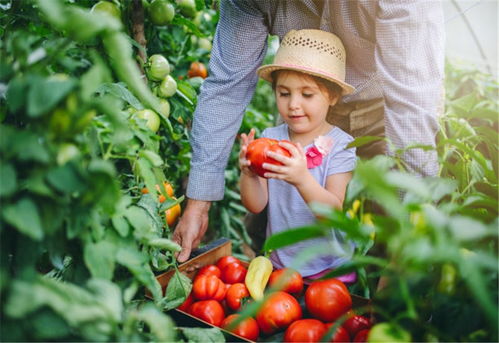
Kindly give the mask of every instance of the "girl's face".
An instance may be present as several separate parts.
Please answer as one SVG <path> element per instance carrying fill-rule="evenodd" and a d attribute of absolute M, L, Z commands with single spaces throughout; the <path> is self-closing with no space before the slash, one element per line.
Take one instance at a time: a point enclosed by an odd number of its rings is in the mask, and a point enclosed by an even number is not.
<path fill-rule="evenodd" d="M 288 71 L 278 73 L 275 89 L 276 102 L 279 112 L 283 119 L 288 125 L 291 134 L 298 135 L 304 135 L 313 137 L 325 134 L 330 129 L 330 125 L 326 121 L 326 117 L 330 106 L 336 103 L 338 96 L 331 97 L 323 85 L 321 88 L 313 78 L 301 73 Z"/>

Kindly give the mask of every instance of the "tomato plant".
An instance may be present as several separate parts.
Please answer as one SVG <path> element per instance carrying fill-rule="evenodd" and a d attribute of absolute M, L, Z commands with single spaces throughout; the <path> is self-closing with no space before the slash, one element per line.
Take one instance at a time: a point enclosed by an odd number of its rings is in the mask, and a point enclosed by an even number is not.
<path fill-rule="evenodd" d="M 175 13 L 175 9 L 173 5 L 167 0 L 153 0 L 150 4 L 148 9 L 149 17 L 152 23 L 156 25 L 162 26 L 166 25 L 170 23 L 174 17 Z"/>
<path fill-rule="evenodd" d="M 258 339 L 260 330 L 256 321 L 254 318 L 250 317 L 244 319 L 238 324 L 234 326 L 234 322 L 239 318 L 239 314 L 231 314 L 224 319 L 221 325 L 221 327 L 235 334 L 245 338 L 252 341 L 256 341 Z"/>
<path fill-rule="evenodd" d="M 268 283 L 268 287 L 279 287 L 279 290 L 293 294 L 299 294 L 302 292 L 304 284 L 303 283 L 303 279 L 300 273 L 293 269 L 289 268 L 284 268 L 282 269 L 274 270 L 270 276 Z"/>
<path fill-rule="evenodd" d="M 231 310 L 236 311 L 240 311 L 241 307 L 244 300 L 245 299 L 249 298 L 250 294 L 245 284 L 243 283 L 234 283 L 228 288 L 225 299 L 227 305 Z"/>
<path fill-rule="evenodd" d="M 323 321 L 328 322 L 334 321 L 351 309 L 352 301 L 350 294 L 344 283 L 335 279 L 327 279 L 325 280 L 318 280 L 311 283 L 305 293 L 305 301 L 307 309 L 312 316 Z"/>
<path fill-rule="evenodd" d="M 278 141 L 274 139 L 266 138 L 259 138 L 252 141 L 248 146 L 247 150 L 246 157 L 250 162 L 250 169 L 263 178 L 265 173 L 268 171 L 261 166 L 265 163 L 275 164 L 280 165 L 281 163 L 271 158 L 266 155 L 268 151 L 271 151 L 287 157 L 291 156 L 288 150 L 280 146 Z"/>
<path fill-rule="evenodd" d="M 206 78 L 208 75 L 207 70 L 204 64 L 200 62 L 192 62 L 189 69 L 187 74 L 189 78 L 197 77 Z"/>
<path fill-rule="evenodd" d="M 226 293 L 226 289 L 225 285 L 217 276 L 213 275 L 201 275 L 194 280 L 193 287 L 193 294 L 196 299 L 203 300 L 212 299 L 220 301 L 224 299 Z"/>
<path fill-rule="evenodd" d="M 225 317 L 225 313 L 223 307 L 218 301 L 214 300 L 202 300 L 193 303 L 190 308 L 189 313 L 196 317 L 201 319 L 215 326 L 220 326 L 222 322 Z"/>
<path fill-rule="evenodd" d="M 271 334 L 277 331 L 286 329 L 290 324 L 296 320 L 301 319 L 302 315 L 302 310 L 296 299 L 288 293 L 280 291 L 273 293 L 266 299 L 256 315 L 256 320 L 261 330 L 265 334 Z"/>
<path fill-rule="evenodd" d="M 301 319 L 293 322 L 291 324 L 285 331 L 284 340 L 286 342 L 319 342 L 322 337 L 326 331 L 326 327 L 323 322 L 316 319 Z"/>

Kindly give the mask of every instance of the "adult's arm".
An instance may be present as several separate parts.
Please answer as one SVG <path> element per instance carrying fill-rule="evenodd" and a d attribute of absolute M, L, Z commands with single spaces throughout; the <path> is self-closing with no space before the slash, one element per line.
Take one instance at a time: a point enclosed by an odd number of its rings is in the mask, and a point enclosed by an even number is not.
<path fill-rule="evenodd" d="M 224 172 L 237 132 L 240 127 L 245 109 L 253 95 L 257 80 L 256 70 L 261 64 L 266 53 L 268 30 L 265 24 L 263 15 L 252 5 L 252 1 L 244 0 L 221 0 L 220 5 L 220 17 L 214 39 L 209 66 L 210 75 L 203 83 L 194 117 L 193 126 L 190 139 L 192 150 L 191 167 L 186 194 L 188 198 L 206 201 L 215 201 L 223 198 L 224 190 Z"/>
<path fill-rule="evenodd" d="M 375 27 L 377 41 L 375 56 L 378 72 L 381 79 L 385 104 L 385 134 L 397 148 L 418 144 L 435 146 L 435 139 L 438 128 L 438 111 L 443 92 L 444 56 L 444 37 L 445 33 L 443 12 L 441 3 L 437 1 L 418 0 L 408 1 L 389 1 L 381 0 L 377 11 Z M 422 175 L 436 175 L 439 170 L 436 151 L 425 152 L 421 149 L 411 149 L 405 153 L 404 158 L 412 172 Z"/>

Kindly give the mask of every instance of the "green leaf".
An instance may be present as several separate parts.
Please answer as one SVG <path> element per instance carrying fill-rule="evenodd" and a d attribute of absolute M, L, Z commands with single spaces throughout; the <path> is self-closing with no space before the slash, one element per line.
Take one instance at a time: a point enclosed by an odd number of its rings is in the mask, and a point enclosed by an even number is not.
<path fill-rule="evenodd" d="M 139 156 L 144 158 L 148 160 L 153 167 L 161 167 L 164 163 L 161 157 L 156 153 L 150 150 L 142 150 L 139 152 Z"/>
<path fill-rule="evenodd" d="M 15 154 L 16 158 L 22 161 L 34 161 L 39 162 L 44 164 L 49 162 L 50 156 L 48 150 L 46 146 L 43 142 L 40 142 L 40 137 L 32 132 L 28 131 L 21 131 L 16 135 L 16 139 L 11 146 L 12 150 L 8 153 Z"/>
<path fill-rule="evenodd" d="M 65 193 L 70 193 L 84 190 L 86 186 L 83 180 L 79 174 L 71 164 L 67 163 L 65 165 L 52 169 L 47 172 L 47 180 L 49 183 L 51 185 L 59 191 Z"/>
<path fill-rule="evenodd" d="M 161 312 L 151 303 L 147 303 L 144 307 L 140 309 L 138 317 L 146 323 L 150 330 L 152 334 L 156 339 L 153 341 L 164 342 L 172 342 L 177 341 L 175 335 L 174 322 L 167 316 Z"/>
<path fill-rule="evenodd" d="M 189 342 L 196 343 L 207 343 L 211 342 L 216 343 L 221 343 L 226 341 L 224 336 L 220 329 L 216 328 L 197 328 L 179 327 Z"/>
<path fill-rule="evenodd" d="M 400 172 L 395 171 L 391 171 L 386 174 L 386 179 L 390 184 L 403 190 L 406 190 L 420 197 L 425 200 L 430 198 L 430 191 L 424 181 L 416 176 L 411 174 Z"/>
<path fill-rule="evenodd" d="M 28 92 L 28 100 L 27 112 L 30 117 L 38 117 L 53 109 L 76 85 L 75 80 L 71 79 L 66 80 L 54 79 L 46 79 L 39 77 L 32 77 L 30 88 Z"/>
<path fill-rule="evenodd" d="M 353 141 L 347 145 L 346 149 L 354 147 L 359 147 L 375 141 L 382 140 L 387 140 L 383 137 L 373 136 L 362 136 L 354 139 L 354 141 Z"/>
<path fill-rule="evenodd" d="M 164 310 L 168 311 L 177 307 L 182 304 L 190 293 L 192 288 L 192 281 L 185 275 L 176 270 L 173 276 L 170 280 L 167 287 L 165 297 L 160 304 Z"/>
<path fill-rule="evenodd" d="M 164 249 L 174 252 L 177 252 L 181 250 L 181 246 L 169 239 L 165 238 L 152 238 L 147 241 L 147 245 L 157 248 Z"/>
<path fill-rule="evenodd" d="M 145 108 L 140 101 L 126 88 L 124 83 L 118 82 L 120 83 L 104 83 L 99 86 L 96 93 L 103 94 L 111 94 L 121 99 L 127 103 L 134 108 L 140 110 Z"/>
<path fill-rule="evenodd" d="M 196 104 L 197 100 L 197 94 L 195 90 L 192 86 L 192 85 L 185 81 L 179 80 L 177 82 L 177 91 L 181 93 L 189 100 L 191 104 Z"/>
<path fill-rule="evenodd" d="M 82 75 L 81 80 L 80 86 L 81 90 L 81 98 L 85 101 L 89 101 L 95 93 L 99 91 L 100 87 L 104 86 L 108 80 L 112 80 L 109 70 L 100 56 L 96 52 L 92 50 L 91 53 L 92 59 L 94 63 L 92 67 L 84 74 Z"/>
<path fill-rule="evenodd" d="M 29 88 L 29 81 L 22 77 L 16 77 L 9 82 L 8 87 L 6 93 L 6 101 L 10 111 L 15 113 L 23 107 L 27 103 L 26 99 L 27 97 L 26 95 Z"/>
<path fill-rule="evenodd" d="M 3 161 L 0 165 L 0 196 L 4 197 L 9 196 L 13 194 L 17 188 L 17 180 L 16 173 L 12 165 L 8 163 L 3 163 Z"/>
<path fill-rule="evenodd" d="M 325 236 L 326 232 L 322 229 L 317 227 L 306 227 L 291 229 L 275 234 L 265 240 L 263 250 L 268 252 L 274 250 L 308 239 Z"/>
<path fill-rule="evenodd" d="M 125 216 L 130 224 L 134 227 L 134 236 L 140 239 L 150 237 L 155 231 L 152 225 L 150 216 L 148 214 L 143 208 L 136 206 L 131 206 L 125 211 Z"/>
<path fill-rule="evenodd" d="M 22 198 L 15 204 L 4 206 L 2 213 L 3 216 L 6 221 L 15 227 L 22 233 L 37 241 L 41 240 L 44 236 L 44 232 L 42 227 L 38 210 L 35 203 L 30 198 Z"/>
<path fill-rule="evenodd" d="M 111 280 L 113 276 L 115 267 L 115 258 L 117 247 L 112 243 L 104 240 L 94 243 L 89 243 L 85 244 L 84 249 L 84 258 L 85 264 L 93 277 L 107 280 Z"/>
<path fill-rule="evenodd" d="M 172 23 L 173 25 L 186 26 L 195 36 L 200 37 L 206 37 L 206 35 L 200 31 L 196 25 L 189 20 L 180 16 L 176 16 L 173 18 Z"/>
<path fill-rule="evenodd" d="M 455 238 L 461 241 L 469 241 L 478 240 L 490 234 L 485 225 L 479 221 L 467 217 L 459 216 L 454 216 L 450 218 L 448 225 L 449 230 L 450 230 Z"/>
<path fill-rule="evenodd" d="M 121 237 L 125 237 L 128 235 L 130 227 L 127 221 L 122 214 L 117 214 L 119 215 L 114 215 L 111 219 L 114 227 L 118 233 Z"/>

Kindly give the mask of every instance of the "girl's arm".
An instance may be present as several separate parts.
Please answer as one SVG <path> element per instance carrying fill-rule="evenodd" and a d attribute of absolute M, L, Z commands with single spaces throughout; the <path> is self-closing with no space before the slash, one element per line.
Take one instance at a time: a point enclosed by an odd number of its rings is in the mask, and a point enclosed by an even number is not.
<path fill-rule="evenodd" d="M 253 213 L 259 213 L 264 209 L 268 202 L 267 181 L 266 179 L 260 177 L 249 169 L 250 163 L 246 158 L 247 146 L 254 138 L 255 131 L 252 129 L 248 135 L 244 134 L 241 134 L 241 148 L 239 156 L 239 165 L 241 170 L 240 183 L 240 189 L 241 201 L 247 210 Z"/>
<path fill-rule="evenodd" d="M 295 186 L 302 197 L 307 204 L 317 202 L 328 205 L 338 209 L 342 208 L 347 186 L 352 177 L 352 173 L 348 172 L 335 174 L 328 176 L 325 187 L 319 184 L 308 170 L 305 153 L 299 142 L 296 146 L 292 144 L 281 142 L 280 144 L 284 147 L 291 153 L 291 157 L 286 157 L 270 152 L 267 155 L 284 164 L 283 166 L 279 166 L 268 164 L 262 166 L 272 171 L 264 175 L 268 177 L 283 180 Z"/>

